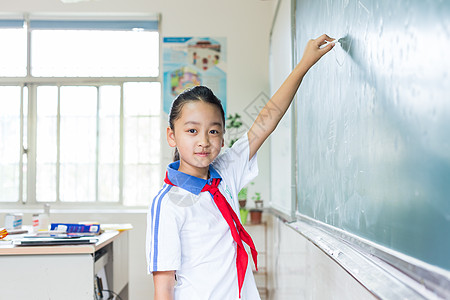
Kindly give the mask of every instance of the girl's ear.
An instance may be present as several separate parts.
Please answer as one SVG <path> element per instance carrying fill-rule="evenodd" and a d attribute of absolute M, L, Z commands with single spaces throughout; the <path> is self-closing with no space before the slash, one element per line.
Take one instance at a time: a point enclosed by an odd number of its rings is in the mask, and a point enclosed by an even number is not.
<path fill-rule="evenodd" d="M 174 132 L 170 127 L 167 127 L 167 140 L 170 147 L 176 147 L 176 143 L 175 139 Z"/>

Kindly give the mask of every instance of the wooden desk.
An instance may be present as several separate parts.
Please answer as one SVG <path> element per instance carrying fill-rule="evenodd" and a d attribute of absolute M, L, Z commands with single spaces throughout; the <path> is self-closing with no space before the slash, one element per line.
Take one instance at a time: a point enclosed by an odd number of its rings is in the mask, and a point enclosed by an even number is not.
<path fill-rule="evenodd" d="M 128 232 L 111 231 L 103 233 L 96 244 L 84 245 L 15 247 L 11 245 L 0 245 L 0 284 L 3 288 L 0 292 L 0 299 L 10 299 L 57 300 L 62 299 L 67 300 L 96 299 L 94 293 L 94 276 L 104 267 L 108 284 L 108 289 L 118 293 L 124 300 L 128 298 Z"/>

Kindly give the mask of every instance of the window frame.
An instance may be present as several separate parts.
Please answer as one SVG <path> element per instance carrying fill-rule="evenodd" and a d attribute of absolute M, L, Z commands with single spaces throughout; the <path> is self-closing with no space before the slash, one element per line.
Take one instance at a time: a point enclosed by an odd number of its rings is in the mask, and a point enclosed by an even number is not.
<path fill-rule="evenodd" d="M 161 28 L 160 15 L 141 14 L 113 16 L 114 15 L 102 16 L 62 15 L 54 16 L 42 15 L 30 16 L 25 13 L 22 17 L 27 36 L 27 74 L 23 77 L 0 77 L 0 86 L 15 86 L 21 88 L 20 119 L 20 150 L 19 173 L 19 200 L 12 202 L 0 202 L 1 206 L 7 209 L 14 209 L 20 207 L 25 207 L 31 209 L 41 208 L 44 203 L 49 203 L 53 206 L 61 209 L 100 208 L 110 208 L 114 209 L 123 208 L 131 209 L 144 207 L 144 205 L 125 205 L 123 194 L 124 183 L 123 176 L 124 158 L 123 154 L 124 136 L 123 88 L 125 83 L 159 83 L 162 90 L 161 69 Z M 100 202 L 98 198 L 98 185 L 96 182 L 96 200 L 92 202 L 62 202 L 58 196 L 55 202 L 36 201 L 36 144 L 37 112 L 36 108 L 37 96 L 36 90 L 40 86 L 55 86 L 59 89 L 64 86 L 90 86 L 98 89 L 102 86 L 120 86 L 120 146 L 119 175 L 120 193 L 118 202 Z M 119 21 L 126 20 L 140 20 L 151 19 L 157 22 L 158 44 L 158 75 L 142 77 L 36 77 L 31 75 L 31 35 L 30 20 L 36 19 L 40 20 L 47 19 L 68 20 L 115 20 Z M 59 194 L 59 173 L 57 170 L 57 187 L 55 193 Z M 4 19 L 18 19 L 17 14 L 8 16 Z M 24 88 L 28 89 L 28 99 L 24 99 Z M 161 166 L 162 160 L 162 150 L 160 144 L 160 161 L 157 165 Z M 25 131 L 27 136 L 27 147 L 24 146 L 24 139 Z M 27 101 L 28 112 L 23 111 L 25 101 Z M 99 164 L 97 155 L 96 170 L 97 174 Z M 25 116 L 29 118 L 24 129 Z M 161 108 L 158 117 L 161 124 Z M 57 126 L 59 132 L 59 112 Z M 59 137 L 57 143 L 58 149 L 60 144 Z M 23 161 L 26 155 L 26 165 Z M 26 166 L 26 175 L 24 171 Z"/>

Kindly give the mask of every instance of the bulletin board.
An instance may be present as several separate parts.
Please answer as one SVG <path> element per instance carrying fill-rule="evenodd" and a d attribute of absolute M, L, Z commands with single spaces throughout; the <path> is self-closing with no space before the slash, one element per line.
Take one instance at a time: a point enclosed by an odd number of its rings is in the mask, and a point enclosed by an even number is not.
<path fill-rule="evenodd" d="M 180 93 L 189 88 L 200 85 L 208 86 L 221 101 L 226 114 L 227 103 L 226 90 L 227 43 L 226 37 L 164 37 L 163 40 L 163 109 L 165 113 L 169 114 L 172 102 Z"/>

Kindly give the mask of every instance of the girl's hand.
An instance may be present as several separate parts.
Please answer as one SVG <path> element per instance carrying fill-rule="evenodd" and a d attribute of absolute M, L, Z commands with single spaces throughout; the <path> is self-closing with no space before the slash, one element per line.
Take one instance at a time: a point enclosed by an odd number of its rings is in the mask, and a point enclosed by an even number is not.
<path fill-rule="evenodd" d="M 317 38 L 309 40 L 306 46 L 304 51 L 303 56 L 299 64 L 308 70 L 325 54 L 331 50 L 334 47 L 335 43 L 328 43 L 325 47 L 321 48 L 321 46 L 326 44 L 326 41 L 330 42 L 334 40 L 334 39 L 325 34 L 324 34 Z"/>

